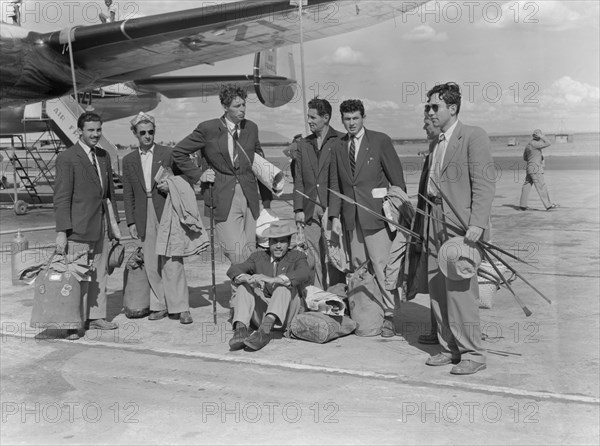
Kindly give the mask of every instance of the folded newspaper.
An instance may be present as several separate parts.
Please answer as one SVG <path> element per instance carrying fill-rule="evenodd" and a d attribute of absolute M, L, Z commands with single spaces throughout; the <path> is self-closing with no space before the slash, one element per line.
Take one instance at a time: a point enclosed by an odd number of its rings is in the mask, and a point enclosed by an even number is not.
<path fill-rule="evenodd" d="M 305 290 L 306 296 L 305 300 L 309 310 L 317 311 L 328 315 L 339 316 L 343 316 L 345 313 L 346 305 L 341 297 L 337 295 L 320 289 L 320 288 L 313 286 L 307 286 Z"/>
<path fill-rule="evenodd" d="M 155 176 L 155 179 L 156 183 L 160 183 L 165 180 L 175 175 L 170 167 L 165 167 L 161 165 L 158 170 Z"/>

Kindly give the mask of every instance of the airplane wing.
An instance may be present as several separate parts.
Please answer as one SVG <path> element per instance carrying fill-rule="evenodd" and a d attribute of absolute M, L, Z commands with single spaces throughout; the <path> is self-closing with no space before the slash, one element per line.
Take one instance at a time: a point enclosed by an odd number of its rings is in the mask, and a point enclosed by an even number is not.
<path fill-rule="evenodd" d="M 72 44 L 77 83 L 80 90 L 143 78 L 201 64 L 208 64 L 276 47 L 292 45 L 301 42 L 297 0 L 252 0 L 219 4 L 116 22 L 75 28 L 44 34 L 31 31 L 24 36 L 25 30 L 3 24 L 2 44 L 0 48 L 0 106 L 37 101 L 70 93 L 72 89 L 68 44 Z M 310 41 L 363 28 L 400 17 L 404 13 L 419 6 L 426 1 L 378 0 L 309 0 L 303 15 L 304 40 Z"/>
<path fill-rule="evenodd" d="M 232 84 L 249 91 L 254 91 L 256 84 L 255 77 L 251 75 L 218 75 L 216 76 L 157 76 L 133 81 L 132 84 L 136 91 L 143 92 L 154 92 L 159 93 L 171 99 L 178 98 L 205 97 L 218 95 L 223 84 Z M 260 76 L 260 87 L 262 91 L 272 91 L 276 89 L 282 94 L 272 93 L 273 97 L 282 98 L 281 103 L 271 101 L 263 103 L 269 107 L 274 108 L 289 102 L 294 96 L 296 92 L 296 81 L 282 76 Z"/>

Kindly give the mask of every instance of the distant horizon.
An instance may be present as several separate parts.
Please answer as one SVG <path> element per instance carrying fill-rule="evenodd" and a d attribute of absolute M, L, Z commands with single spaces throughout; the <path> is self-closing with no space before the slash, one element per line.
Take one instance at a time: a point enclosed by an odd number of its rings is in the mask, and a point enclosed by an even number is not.
<path fill-rule="evenodd" d="M 496 133 L 489 133 L 488 135 L 493 138 L 504 137 L 528 137 L 532 134 L 529 132 L 522 131 L 520 132 Z M 595 134 L 600 136 L 600 131 L 590 131 L 564 132 L 558 131 L 556 132 L 545 132 L 546 135 L 553 136 L 558 134 L 581 135 Z M 288 143 L 292 140 L 292 136 L 288 138 L 276 132 L 270 131 L 264 131 L 265 133 L 269 133 L 280 136 L 285 139 L 279 140 L 271 139 L 265 140 L 265 144 L 273 144 Z M 417 141 L 426 139 L 425 135 L 413 135 L 405 137 L 397 136 L 390 136 L 393 141 L 410 141 L 414 140 Z M 24 137 L 24 143 L 35 143 L 38 139 L 45 140 L 50 140 L 50 138 L 39 138 L 39 136 L 26 139 Z M 0 135 L 0 147 L 10 147 L 10 145 L 3 142 L 2 139 L 9 139 L 11 135 Z M 135 143 L 123 144 L 117 141 L 112 141 L 115 143 L 125 147 L 136 146 Z M 169 140 L 159 139 L 156 143 L 165 143 L 170 142 Z M 37 135 L 41 135 L 39 132 Z M 23 136 L 25 134 L 19 134 Z"/>

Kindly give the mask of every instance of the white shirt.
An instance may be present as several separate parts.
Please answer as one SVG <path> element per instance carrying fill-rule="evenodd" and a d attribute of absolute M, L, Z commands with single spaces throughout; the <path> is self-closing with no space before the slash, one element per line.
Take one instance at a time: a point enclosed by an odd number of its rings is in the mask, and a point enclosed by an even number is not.
<path fill-rule="evenodd" d="M 111 20 L 111 13 L 115 12 L 114 13 L 114 21 L 117 21 L 118 21 L 118 11 L 116 6 L 114 3 L 109 6 L 108 9 L 108 16 L 107 21 L 108 23 L 113 22 L 113 20 Z"/>
<path fill-rule="evenodd" d="M 228 149 L 230 157 L 232 161 L 232 164 L 235 160 L 234 159 L 234 151 L 235 143 L 232 136 L 234 131 L 235 131 L 236 126 L 237 125 L 232 122 L 226 118 L 225 117 L 225 121 L 227 125 L 228 131 Z M 239 139 L 239 123 L 237 126 L 238 130 L 238 134 L 237 135 Z"/>
<path fill-rule="evenodd" d="M 143 151 L 140 147 L 140 155 L 145 186 L 147 192 L 151 192 L 152 186 L 152 169 L 153 155 L 154 143 L 147 151 Z"/>
<path fill-rule="evenodd" d="M 93 155 L 91 148 L 87 145 L 86 145 L 80 138 L 79 143 L 82 147 L 86 153 L 92 165 L 92 166 L 97 165 L 96 170 L 98 174 L 99 180 L 102 187 L 103 187 L 103 181 L 98 160 L 96 157 L 96 162 L 94 162 Z"/>
<path fill-rule="evenodd" d="M 428 190 L 428 194 L 438 196 L 439 192 L 431 183 L 431 179 L 435 180 L 438 185 L 440 185 L 440 179 L 443 162 L 448 144 L 458 123 L 458 119 L 446 132 L 441 133 L 438 137 L 438 142 L 435 147 L 430 159 L 430 168 Z M 442 134 L 444 138 L 444 143 L 440 144 Z"/>
<path fill-rule="evenodd" d="M 363 127 L 358 133 L 358 134 L 354 136 L 355 144 L 355 161 L 357 160 L 358 156 L 359 149 L 361 145 L 362 139 L 365 134 L 365 128 Z M 349 134 L 348 151 L 349 154 L 350 152 L 350 147 L 352 140 L 352 135 Z"/>

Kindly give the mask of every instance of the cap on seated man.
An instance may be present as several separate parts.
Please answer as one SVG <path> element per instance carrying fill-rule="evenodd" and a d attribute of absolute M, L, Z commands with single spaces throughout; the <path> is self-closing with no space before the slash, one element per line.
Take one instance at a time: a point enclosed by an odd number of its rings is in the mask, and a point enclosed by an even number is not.
<path fill-rule="evenodd" d="M 232 281 L 239 285 L 232 303 L 234 336 L 229 342 L 230 350 L 238 350 L 245 347 L 250 350 L 259 350 L 269 343 L 271 330 L 275 324 L 285 328 L 300 308 L 300 302 L 298 289 L 309 284 L 312 278 L 306 255 L 299 251 L 290 249 L 292 235 L 296 233 L 295 222 L 279 220 L 273 222 L 263 233 L 263 237 L 269 238 L 269 251 L 260 250 L 255 252 L 244 262 L 232 265 L 227 272 Z M 251 323 L 259 329 L 251 333 Z"/>

